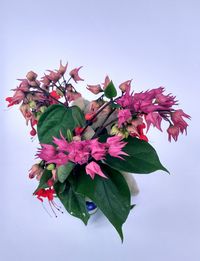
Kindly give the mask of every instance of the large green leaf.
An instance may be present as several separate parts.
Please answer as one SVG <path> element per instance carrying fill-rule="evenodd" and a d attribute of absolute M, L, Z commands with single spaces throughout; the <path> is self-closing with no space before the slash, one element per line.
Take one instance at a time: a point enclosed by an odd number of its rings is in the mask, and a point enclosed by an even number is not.
<path fill-rule="evenodd" d="M 58 179 L 62 184 L 65 181 L 70 174 L 75 165 L 74 163 L 69 161 L 68 163 L 57 168 L 57 175 Z"/>
<path fill-rule="evenodd" d="M 127 144 L 123 149 L 123 151 L 127 153 L 129 156 L 123 156 L 124 160 L 107 155 L 105 162 L 113 168 L 117 169 L 118 170 L 133 173 L 139 173 L 148 174 L 155 171 L 160 170 L 162 170 L 168 172 L 168 170 L 162 165 L 156 152 L 154 148 L 147 142 L 136 138 L 131 137 L 127 137 L 129 138 L 123 140 L 128 143 Z"/>
<path fill-rule="evenodd" d="M 116 88 L 115 87 L 112 81 L 107 85 L 107 86 L 104 91 L 104 95 L 108 98 L 110 99 L 116 96 L 117 94 Z"/>
<path fill-rule="evenodd" d="M 40 180 L 39 184 L 37 188 L 33 194 L 34 194 L 40 189 L 47 188 L 48 186 L 47 184 L 48 180 L 52 178 L 52 172 L 49 170 L 45 169 L 40 179 Z"/>
<path fill-rule="evenodd" d="M 60 186 L 61 186 L 61 188 L 63 183 L 56 182 L 58 183 L 54 185 L 54 188 L 58 197 L 65 208 L 68 212 L 70 214 L 80 219 L 81 219 L 84 223 L 86 226 L 88 221 L 90 217 L 90 216 L 86 208 L 86 206 L 85 197 L 81 195 L 74 191 L 73 187 L 69 184 L 71 183 L 66 183 L 66 185 L 64 191 L 61 192 Z"/>
<path fill-rule="evenodd" d="M 101 164 L 101 168 L 108 178 L 103 178 L 97 175 L 95 177 L 93 181 L 90 176 L 87 175 L 83 169 L 80 170 L 79 175 L 72 177 L 74 178 L 75 190 L 82 195 L 89 197 L 101 210 L 108 219 L 116 229 L 120 236 L 123 242 L 123 238 L 122 225 L 126 220 L 130 210 L 131 205 L 130 204 L 130 192 L 127 184 L 123 176 L 117 171 L 104 164 Z"/>
<path fill-rule="evenodd" d="M 59 137 L 60 137 L 60 130 L 65 137 L 68 129 L 72 131 L 75 127 L 79 126 L 83 126 L 85 122 L 84 116 L 81 110 L 76 106 L 68 107 L 68 108 L 63 105 L 57 104 L 55 105 L 51 105 L 41 116 L 38 123 L 37 128 L 38 132 L 38 136 L 40 143 L 47 144 L 52 144 L 52 136 Z"/>

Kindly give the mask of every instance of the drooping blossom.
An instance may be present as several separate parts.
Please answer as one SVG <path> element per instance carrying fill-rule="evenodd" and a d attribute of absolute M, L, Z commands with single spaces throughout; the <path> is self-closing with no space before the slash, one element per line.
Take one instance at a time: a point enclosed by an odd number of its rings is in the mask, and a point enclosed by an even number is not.
<path fill-rule="evenodd" d="M 168 134 L 168 138 L 169 142 L 171 142 L 171 138 L 173 138 L 176 142 L 178 138 L 180 132 L 178 127 L 174 125 L 171 125 L 167 130 Z"/>
<path fill-rule="evenodd" d="M 100 167 L 96 162 L 93 161 L 91 162 L 90 163 L 86 165 L 85 170 L 86 170 L 86 174 L 90 175 L 91 178 L 94 179 L 95 175 L 98 175 L 104 178 L 107 178 L 103 172 L 102 171 Z"/>
<path fill-rule="evenodd" d="M 121 109 L 123 110 L 119 110 L 118 113 L 118 126 L 120 127 L 126 122 L 131 119 L 132 116 L 130 110 L 128 109 Z"/>
<path fill-rule="evenodd" d="M 83 81 L 83 80 L 79 75 L 79 70 L 84 66 L 80 66 L 80 67 L 74 69 L 70 71 L 69 75 L 71 76 L 76 83 L 79 81 Z"/>
<path fill-rule="evenodd" d="M 106 142 L 107 142 L 108 148 L 108 154 L 109 152 L 110 156 L 115 157 L 122 159 L 124 159 L 120 156 L 123 155 L 128 156 L 128 154 L 123 151 L 122 152 L 122 148 L 124 148 L 127 143 L 122 141 L 122 138 L 119 136 L 112 136 L 114 137 L 109 137 Z"/>
<path fill-rule="evenodd" d="M 41 165 L 37 164 L 34 164 L 29 171 L 29 178 L 32 179 L 35 177 L 38 179 L 36 180 L 40 180 L 41 177 L 44 171 L 44 169 L 39 166 Z"/>
<path fill-rule="evenodd" d="M 119 85 L 119 89 L 123 92 L 128 91 L 126 90 L 130 89 L 132 80 L 128 80 L 124 82 Z"/>
<path fill-rule="evenodd" d="M 162 117 L 161 117 L 159 113 L 155 112 L 152 112 L 148 113 L 146 116 L 145 114 L 145 118 L 147 125 L 147 131 L 148 131 L 151 125 L 151 124 L 155 127 L 161 131 L 162 131 L 161 126 Z"/>
<path fill-rule="evenodd" d="M 172 121 L 173 122 L 175 126 L 179 128 L 181 133 L 185 132 L 183 131 L 187 132 L 187 128 L 188 124 L 186 122 L 183 118 L 184 117 L 188 119 L 192 118 L 188 115 L 189 114 L 184 113 L 182 109 L 178 109 L 180 110 L 177 110 L 171 113 L 171 117 Z"/>
<path fill-rule="evenodd" d="M 98 94 L 103 91 L 100 84 L 96 84 L 98 85 L 87 85 L 87 89 L 94 94 Z"/>
<path fill-rule="evenodd" d="M 15 93 L 14 93 L 13 97 L 8 97 L 7 96 L 6 101 L 9 102 L 8 107 L 12 106 L 13 105 L 21 103 L 25 97 L 25 93 L 24 89 L 23 89 L 20 87 L 19 87 L 15 89 Z"/>

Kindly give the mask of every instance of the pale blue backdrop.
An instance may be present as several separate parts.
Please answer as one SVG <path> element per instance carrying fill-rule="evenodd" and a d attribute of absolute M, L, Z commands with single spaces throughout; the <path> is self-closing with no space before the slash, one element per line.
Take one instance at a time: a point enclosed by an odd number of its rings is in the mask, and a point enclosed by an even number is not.
<path fill-rule="evenodd" d="M 1 56 L 0 63 L 1 99 L 1 171 L 0 260 L 7 261 L 47 260 L 72 261 L 100 260 L 131 261 L 175 261 L 200 260 L 200 183 L 199 150 L 199 122 L 200 44 L 200 0 L 134 0 L 114 1 L 76 0 L 70 1 L 1 0 L 0 16 L 1 32 L 0 36 Z M 133 200 L 138 204 L 124 226 L 125 240 L 123 246 L 114 228 L 103 218 L 93 219 L 86 228 L 79 220 L 65 214 L 56 219 L 48 217 L 38 201 L 31 195 L 37 183 L 29 180 L 27 176 L 28 169 L 34 162 L 34 156 L 37 146 L 37 141 L 31 143 L 24 120 L 17 110 L 17 107 L 7 110 L 3 98 L 10 95 L 9 90 L 17 86 L 16 78 L 23 78 L 27 71 L 34 70 L 41 75 L 45 69 L 57 68 L 61 58 L 64 62 L 68 61 L 70 68 L 83 65 L 81 75 L 87 83 L 94 84 L 102 81 L 107 73 L 116 84 L 131 78 L 136 91 L 165 86 L 168 93 L 172 92 L 180 101 L 180 107 L 192 117 L 187 137 L 181 136 L 177 143 L 167 141 L 167 134 L 152 130 L 149 134 L 151 144 L 157 149 L 161 160 L 170 170 L 171 175 L 161 172 L 157 172 L 150 175 L 135 175 L 141 191 L 138 197 Z M 79 90 L 85 90 L 85 83 L 81 83 Z M 87 91 L 87 97 L 91 97 Z"/>

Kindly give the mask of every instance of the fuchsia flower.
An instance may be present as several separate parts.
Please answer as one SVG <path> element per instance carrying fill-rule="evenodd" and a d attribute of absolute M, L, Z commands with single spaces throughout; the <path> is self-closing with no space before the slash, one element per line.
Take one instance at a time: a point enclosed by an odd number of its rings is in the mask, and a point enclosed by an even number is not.
<path fill-rule="evenodd" d="M 50 80 L 54 83 L 56 83 L 61 77 L 62 76 L 58 70 L 57 72 L 50 70 L 46 70 L 50 72 L 51 73 L 45 76 L 49 78 L 49 80 Z"/>
<path fill-rule="evenodd" d="M 67 69 L 68 63 L 64 66 L 62 65 L 62 61 L 60 61 L 60 66 L 58 70 L 58 73 L 63 76 L 65 73 Z"/>
<path fill-rule="evenodd" d="M 32 179 L 36 176 L 38 181 L 39 180 L 40 180 L 41 177 L 44 171 L 44 169 L 43 169 L 38 165 L 40 164 L 34 164 L 29 171 L 29 178 Z"/>
<path fill-rule="evenodd" d="M 119 89 L 123 92 L 124 92 L 130 89 L 132 80 L 128 80 L 124 82 L 119 85 Z"/>
<path fill-rule="evenodd" d="M 121 109 L 123 110 L 119 110 L 118 113 L 118 126 L 121 127 L 123 123 L 124 123 L 131 119 L 132 117 L 131 113 L 129 109 Z"/>
<path fill-rule="evenodd" d="M 179 133 L 179 128 L 176 126 L 171 125 L 167 130 L 168 134 L 168 139 L 171 143 L 171 137 L 176 141 L 177 141 Z"/>
<path fill-rule="evenodd" d="M 152 112 L 148 113 L 146 116 L 145 114 L 145 118 L 147 125 L 147 131 L 148 131 L 151 125 L 151 124 L 155 127 L 159 129 L 161 131 L 162 131 L 161 126 L 162 117 L 161 117 L 159 113 L 155 112 Z"/>
<path fill-rule="evenodd" d="M 188 125 L 183 118 L 184 117 L 188 119 L 192 118 L 191 117 L 185 113 L 184 113 L 182 109 L 178 109 L 180 110 L 176 110 L 176 111 L 171 113 L 171 117 L 172 121 L 176 127 L 178 127 L 180 130 L 182 134 L 184 131 L 187 132 L 187 127 Z"/>
<path fill-rule="evenodd" d="M 42 148 L 38 150 L 37 156 L 43 160 L 48 161 L 50 161 L 54 159 L 56 155 L 56 149 L 53 145 L 47 144 L 41 144 Z"/>
<path fill-rule="evenodd" d="M 123 151 L 122 152 L 122 148 L 128 143 L 122 141 L 122 138 L 119 136 L 114 136 L 107 139 L 108 150 L 108 154 L 109 152 L 110 156 L 115 157 L 122 159 L 124 159 L 119 155 L 123 155 L 128 156 L 128 154 Z"/>
<path fill-rule="evenodd" d="M 98 139 L 93 139 L 90 141 L 90 145 L 91 155 L 95 160 L 103 160 L 105 158 L 106 152 L 106 145 L 107 144 L 98 142 Z"/>
<path fill-rule="evenodd" d="M 90 175 L 91 178 L 94 179 L 95 175 L 98 175 L 104 178 L 107 178 L 103 172 L 102 171 L 100 167 L 96 162 L 93 161 L 91 162 L 90 163 L 86 165 L 85 169 L 87 174 Z"/>
<path fill-rule="evenodd" d="M 103 86 L 103 90 L 105 90 L 108 85 L 111 81 L 109 77 L 110 76 L 106 76 L 104 82 L 103 84 L 102 82 Z"/>
<path fill-rule="evenodd" d="M 96 84 L 98 85 L 87 85 L 87 89 L 93 93 L 94 94 L 98 94 L 103 91 L 100 84 Z"/>
<path fill-rule="evenodd" d="M 69 72 L 71 73 L 69 73 L 72 78 L 73 78 L 76 83 L 78 82 L 76 81 L 83 81 L 83 79 L 79 76 L 78 72 L 79 74 L 79 70 L 84 66 L 80 66 L 80 67 L 74 69 Z"/>

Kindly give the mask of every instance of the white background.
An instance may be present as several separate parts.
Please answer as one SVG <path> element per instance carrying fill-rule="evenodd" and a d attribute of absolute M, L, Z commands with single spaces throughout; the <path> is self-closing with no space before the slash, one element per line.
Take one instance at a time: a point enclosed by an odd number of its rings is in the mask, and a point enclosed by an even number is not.
<path fill-rule="evenodd" d="M 199 111 L 200 39 L 199 31 L 200 23 L 200 2 L 193 0 L 146 1 L 142 0 L 107 1 L 81 0 L 66 1 L 62 0 L 54 1 L 25 0 L 5 1 L 1 2 L 0 23 L 3 31 L 0 36 L 1 54 L 0 64 L 1 98 L 1 171 L 0 260 L 5 261 L 45 260 L 74 261 L 84 260 L 147 261 L 173 261 L 200 260 L 200 183 L 199 150 Z M 85 90 L 86 83 L 93 84 L 101 82 L 108 73 L 116 85 L 133 77 L 133 88 L 138 91 L 165 86 L 167 93 L 172 92 L 180 102 L 180 108 L 192 116 L 187 136 L 181 136 L 178 142 L 168 143 L 166 132 L 161 133 L 155 129 L 149 132 L 150 143 L 156 148 L 162 162 L 170 170 L 171 176 L 161 171 L 148 175 L 135 175 L 140 188 L 140 195 L 133 200 L 138 204 L 130 215 L 124 227 L 125 240 L 123 245 L 114 229 L 105 219 L 98 215 L 86 227 L 78 220 L 66 214 L 60 215 L 57 219 L 49 217 L 43 209 L 39 201 L 31 196 L 37 182 L 29 180 L 27 174 L 28 170 L 34 162 L 34 157 L 38 141 L 31 142 L 28 129 L 16 106 L 8 110 L 3 98 L 11 95 L 10 89 L 15 88 L 17 84 L 16 78 L 23 78 L 28 70 L 34 70 L 41 76 L 46 69 L 53 69 L 58 67 L 60 59 L 69 63 L 69 68 L 84 65 L 80 75 L 86 80 L 77 87 L 92 99 Z"/>

